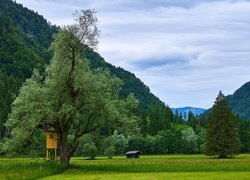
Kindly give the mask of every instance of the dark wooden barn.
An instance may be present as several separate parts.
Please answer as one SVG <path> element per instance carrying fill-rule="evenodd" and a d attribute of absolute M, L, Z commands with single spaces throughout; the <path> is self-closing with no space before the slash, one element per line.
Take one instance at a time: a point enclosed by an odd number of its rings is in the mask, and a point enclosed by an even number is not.
<path fill-rule="evenodd" d="M 139 155 L 143 153 L 140 151 L 129 151 L 127 152 L 126 153 L 127 158 L 139 158 Z"/>

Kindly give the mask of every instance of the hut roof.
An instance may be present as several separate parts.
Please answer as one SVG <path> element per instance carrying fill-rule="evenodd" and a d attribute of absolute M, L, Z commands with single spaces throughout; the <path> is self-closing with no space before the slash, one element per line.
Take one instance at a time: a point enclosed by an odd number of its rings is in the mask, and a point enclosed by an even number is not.
<path fill-rule="evenodd" d="M 134 151 L 129 151 L 125 153 L 126 155 L 133 154 L 141 154 L 143 152 L 136 150 Z"/>

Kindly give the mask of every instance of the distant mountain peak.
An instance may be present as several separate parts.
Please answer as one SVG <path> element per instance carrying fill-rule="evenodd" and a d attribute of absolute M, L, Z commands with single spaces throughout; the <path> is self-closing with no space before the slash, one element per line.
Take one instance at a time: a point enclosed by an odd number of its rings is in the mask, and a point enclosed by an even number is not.
<path fill-rule="evenodd" d="M 187 107 L 172 108 L 171 109 L 173 113 L 176 113 L 177 110 L 179 114 L 180 112 L 182 116 L 186 116 L 185 115 L 187 116 L 190 110 L 195 116 L 198 116 L 204 112 L 205 110 L 206 112 L 206 109 L 194 107 L 186 106 Z"/>

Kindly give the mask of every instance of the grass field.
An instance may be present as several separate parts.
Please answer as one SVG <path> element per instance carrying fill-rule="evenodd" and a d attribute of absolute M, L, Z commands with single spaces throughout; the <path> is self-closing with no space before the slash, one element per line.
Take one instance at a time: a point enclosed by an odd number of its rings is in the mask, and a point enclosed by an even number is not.
<path fill-rule="evenodd" d="M 71 165 L 68 169 L 63 165 L 47 162 L 41 159 L 17 158 L 0 158 L 0 179 L 20 179 L 21 177 L 24 179 L 36 179 L 40 178 L 47 179 L 188 179 L 250 179 L 250 154 L 244 154 L 232 159 L 219 159 L 209 158 L 203 155 L 175 155 L 153 156 L 142 156 L 138 159 L 127 159 L 123 156 L 119 156 L 109 159 L 102 157 L 98 157 L 97 160 L 86 160 L 83 158 L 73 158 L 71 161 Z"/>
<path fill-rule="evenodd" d="M 42 177 L 54 175 L 55 174 L 61 173 L 68 167 L 66 166 L 67 165 L 50 162 L 46 162 L 45 160 L 36 158 L 0 158 L 0 179 L 37 179 Z"/>

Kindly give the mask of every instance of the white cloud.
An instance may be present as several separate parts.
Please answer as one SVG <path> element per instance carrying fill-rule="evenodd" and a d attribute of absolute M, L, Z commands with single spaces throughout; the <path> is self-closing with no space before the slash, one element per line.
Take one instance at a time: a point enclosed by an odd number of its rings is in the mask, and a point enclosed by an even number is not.
<path fill-rule="evenodd" d="M 155 94 L 171 106 L 175 107 L 189 105 L 207 108 L 211 106 L 215 97 L 219 90 L 223 90 L 225 94 L 232 93 L 244 83 L 250 80 L 250 37 L 250 1 L 238 0 L 174 0 L 136 0 L 75 0 L 71 1 L 61 0 L 31 0 L 27 1 L 23 0 L 17 0 L 21 3 L 45 16 L 50 21 L 59 25 L 64 24 L 70 24 L 72 21 L 71 14 L 77 9 L 95 8 L 97 10 L 102 34 L 99 47 L 99 52 L 109 62 L 113 64 L 124 68 L 133 72 L 147 84 Z"/>

